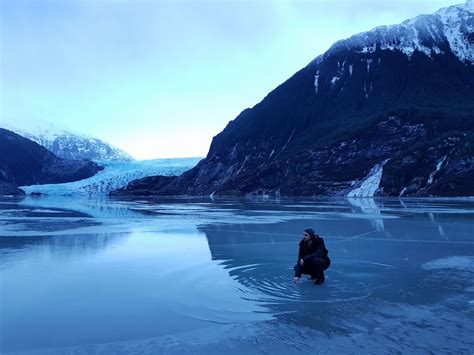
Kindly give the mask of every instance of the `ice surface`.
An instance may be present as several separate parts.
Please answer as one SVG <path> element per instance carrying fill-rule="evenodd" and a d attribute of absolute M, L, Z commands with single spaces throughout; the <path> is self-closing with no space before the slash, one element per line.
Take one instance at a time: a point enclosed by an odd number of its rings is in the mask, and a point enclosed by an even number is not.
<path fill-rule="evenodd" d="M 474 346 L 471 335 L 474 331 L 474 242 L 473 237 L 474 199 L 318 199 L 244 200 L 196 198 L 192 199 L 151 199 L 129 200 L 27 197 L 23 199 L 0 199 L 0 276 L 2 291 L 0 302 L 0 352 L 42 354 L 140 353 L 205 354 L 280 353 L 468 353 Z M 300 286 L 292 284 L 292 270 L 302 230 L 310 225 L 325 238 L 332 262 L 325 285 L 315 286 L 305 278 Z"/>

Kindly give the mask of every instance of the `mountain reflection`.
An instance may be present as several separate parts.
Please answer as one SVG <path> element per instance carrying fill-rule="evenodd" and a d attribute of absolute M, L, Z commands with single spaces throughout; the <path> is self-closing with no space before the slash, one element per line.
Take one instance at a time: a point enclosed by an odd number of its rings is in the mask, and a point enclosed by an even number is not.
<path fill-rule="evenodd" d="M 231 277 L 242 285 L 242 296 L 266 307 L 281 321 L 305 325 L 314 329 L 335 331 L 345 333 L 343 323 L 348 314 L 361 316 L 374 309 L 374 300 L 397 303 L 420 304 L 435 302 L 447 296 L 450 291 L 439 287 L 439 277 L 423 269 L 426 263 L 452 255 L 464 255 L 467 249 L 473 249 L 469 234 L 472 229 L 466 221 L 466 215 L 457 223 L 450 223 L 457 218 L 456 209 L 461 213 L 470 213 L 462 203 L 453 202 L 407 201 L 346 201 L 342 203 L 338 200 L 335 209 L 331 209 L 331 203 L 309 204 L 304 212 L 314 214 L 312 219 L 302 213 L 300 218 L 295 214 L 294 219 L 276 223 L 262 224 L 241 223 L 230 225 L 202 225 L 199 230 L 205 233 L 213 260 L 219 260 Z M 333 263 L 326 273 L 327 281 L 323 287 L 316 287 L 304 277 L 302 285 L 292 284 L 293 270 L 303 229 L 312 226 L 325 240 Z M 448 283 L 455 289 L 462 289 L 467 282 L 461 280 L 451 279 Z M 303 205 L 293 205 L 297 210 Z M 281 209 L 288 209 L 288 204 Z"/>
<path fill-rule="evenodd" d="M 116 219 L 116 214 L 110 213 L 119 209 L 105 209 L 91 204 L 90 207 L 70 199 L 68 204 L 61 200 L 37 198 L 25 198 L 23 199 L 1 199 L 0 204 L 0 267 L 5 267 L 13 263 L 30 258 L 62 258 L 69 259 L 74 257 L 97 253 L 126 238 L 131 233 L 127 232 L 114 232 L 108 233 L 103 230 L 93 231 L 98 227 L 103 225 L 102 221 L 94 216 L 100 210 L 102 218 L 105 214 Z"/>

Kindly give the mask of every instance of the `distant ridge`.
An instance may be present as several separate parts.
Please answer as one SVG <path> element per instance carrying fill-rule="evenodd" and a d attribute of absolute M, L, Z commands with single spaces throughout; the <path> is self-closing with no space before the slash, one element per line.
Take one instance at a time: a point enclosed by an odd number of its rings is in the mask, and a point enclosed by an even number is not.
<path fill-rule="evenodd" d="M 66 159 L 82 159 L 100 161 L 133 161 L 134 159 L 127 153 L 102 140 L 88 136 L 84 134 L 72 132 L 47 122 L 29 127 L 16 127 L 12 124 L 0 123 L 0 126 L 15 132 L 20 135 L 38 143 L 59 157 Z"/>
<path fill-rule="evenodd" d="M 21 193 L 16 187 L 23 185 L 68 182 L 75 181 L 90 177 L 102 168 L 95 163 L 84 160 L 68 160 L 60 158 L 56 156 L 45 148 L 34 142 L 13 132 L 0 128 L 0 195 L 5 194 L 17 194 Z"/>

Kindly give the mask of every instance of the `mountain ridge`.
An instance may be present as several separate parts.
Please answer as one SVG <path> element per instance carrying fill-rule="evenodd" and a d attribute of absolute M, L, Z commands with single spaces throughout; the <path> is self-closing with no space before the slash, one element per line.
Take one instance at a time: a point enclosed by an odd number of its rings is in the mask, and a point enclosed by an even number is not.
<path fill-rule="evenodd" d="M 21 194 L 17 187 L 20 185 L 35 184 L 56 183 L 75 181 L 90 177 L 102 168 L 95 163 L 84 160 L 67 160 L 58 157 L 39 144 L 6 129 L 0 128 L 0 194 Z"/>
<path fill-rule="evenodd" d="M 465 183 L 474 176 L 473 132 L 474 128 L 474 67 L 471 55 L 474 51 L 474 10 L 471 2 L 442 9 L 431 15 L 421 15 L 397 25 L 379 27 L 338 42 L 268 94 L 260 103 L 243 111 L 213 138 L 207 157 L 194 168 L 174 179 L 150 178 L 148 187 L 146 179 L 142 179 L 139 187 L 131 183 L 125 193 L 146 193 L 167 194 L 279 195 L 297 196 L 358 194 L 400 196 L 448 196 L 474 194 L 474 184 Z M 362 188 L 372 173 L 380 178 L 377 188 Z M 463 40 L 451 48 L 452 38 Z"/>
<path fill-rule="evenodd" d="M 3 123 L 0 126 L 38 143 L 59 157 L 66 159 L 78 160 L 82 159 L 100 161 L 132 161 L 134 160 L 129 154 L 118 148 L 100 139 L 92 137 L 82 133 L 77 133 L 51 124 L 48 122 L 34 126 L 21 128 L 11 124 Z"/>

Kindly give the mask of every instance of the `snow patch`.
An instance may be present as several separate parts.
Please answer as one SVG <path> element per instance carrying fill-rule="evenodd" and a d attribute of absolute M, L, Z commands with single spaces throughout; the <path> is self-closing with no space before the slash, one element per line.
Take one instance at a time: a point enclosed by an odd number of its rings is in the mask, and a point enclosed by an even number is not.
<path fill-rule="evenodd" d="M 402 197 L 406 191 L 407 189 L 407 187 L 404 187 L 401 191 L 399 195 L 399 197 Z"/>
<path fill-rule="evenodd" d="M 290 136 L 289 137 L 287 141 L 281 150 L 282 151 L 287 147 L 293 137 L 294 133 L 294 129 L 293 129 Z"/>
<path fill-rule="evenodd" d="M 244 160 L 242 164 L 235 174 L 236 175 L 237 175 L 242 171 L 245 166 L 247 161 L 248 161 L 249 155 L 246 155 Z"/>
<path fill-rule="evenodd" d="M 370 68 L 373 61 L 372 59 L 368 59 L 367 62 L 367 73 L 371 72 L 370 71 Z"/>
<path fill-rule="evenodd" d="M 331 86 L 334 87 L 334 86 L 339 79 L 340 81 L 340 77 L 336 76 L 334 76 L 331 80 Z"/>
<path fill-rule="evenodd" d="M 436 174 L 440 169 L 442 165 L 446 159 L 447 156 L 445 155 L 444 157 L 437 162 L 436 168 L 430 175 L 427 183 L 428 185 L 433 183 L 434 179 L 434 177 Z"/>
<path fill-rule="evenodd" d="M 388 160 L 381 163 L 374 166 L 371 170 L 368 175 L 362 183 L 360 187 L 353 190 L 348 193 L 347 197 L 373 197 L 375 193 L 379 187 L 382 176 L 383 171 L 383 167 Z"/>
<path fill-rule="evenodd" d="M 315 76 L 314 81 L 315 91 L 316 95 L 318 93 L 319 83 L 319 79 L 320 75 L 319 74 L 319 69 Z"/>
<path fill-rule="evenodd" d="M 470 43 L 468 39 L 468 34 L 472 34 L 474 31 L 474 4 L 472 1 L 468 1 L 464 4 L 441 9 L 435 13 L 437 17 L 443 24 L 443 31 L 453 53 L 462 61 L 466 61 L 474 63 L 474 43 Z"/>
<path fill-rule="evenodd" d="M 423 269 L 427 270 L 454 269 L 462 271 L 467 271 L 474 272 L 474 256 L 453 256 L 451 257 L 443 258 L 434 260 L 423 264 Z"/>

